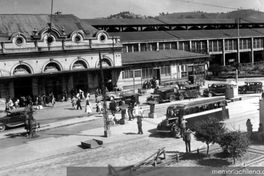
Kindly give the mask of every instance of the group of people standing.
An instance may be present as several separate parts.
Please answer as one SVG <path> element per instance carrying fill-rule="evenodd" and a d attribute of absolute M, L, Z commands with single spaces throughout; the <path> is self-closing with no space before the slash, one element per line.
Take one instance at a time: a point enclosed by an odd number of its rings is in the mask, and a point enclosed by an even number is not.
<path fill-rule="evenodd" d="M 85 95 L 83 91 L 80 88 L 77 94 L 76 92 L 76 95 L 73 95 L 71 99 L 72 107 L 77 110 L 80 110 L 78 109 L 82 110 L 82 106 L 81 104 L 82 100 L 85 100 L 85 112 L 89 114 L 92 113 L 92 110 L 90 102 L 90 94 L 88 93 Z"/>
<path fill-rule="evenodd" d="M 51 106 L 54 106 L 55 104 L 55 97 L 53 93 L 51 91 L 48 95 L 44 94 L 43 94 L 39 96 L 22 96 L 19 98 L 15 98 L 7 97 L 6 100 L 6 111 L 7 111 L 19 108 L 20 107 L 26 107 L 30 104 L 34 105 L 39 109 L 41 109 L 49 104 L 51 104 Z"/>

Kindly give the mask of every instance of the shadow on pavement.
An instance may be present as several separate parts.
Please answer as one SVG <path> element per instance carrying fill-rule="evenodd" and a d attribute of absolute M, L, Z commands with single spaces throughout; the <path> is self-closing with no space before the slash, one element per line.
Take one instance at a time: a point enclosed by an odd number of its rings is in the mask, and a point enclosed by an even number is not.
<path fill-rule="evenodd" d="M 149 137 L 160 138 L 176 138 L 172 136 L 168 133 L 159 133 L 155 130 L 157 129 L 155 128 L 153 129 L 151 129 L 147 131 L 151 133 L 150 134 Z"/>
<path fill-rule="evenodd" d="M 7 136 L 9 138 L 23 137 L 26 137 L 27 136 L 27 132 L 21 132 L 19 133 L 11 133 L 4 135 Z"/>
<path fill-rule="evenodd" d="M 81 111 L 74 108 L 70 107 L 72 108 L 63 108 L 66 110 L 72 110 Z"/>
<path fill-rule="evenodd" d="M 131 135 L 139 135 L 137 133 L 131 132 L 127 132 L 122 134 Z"/>
<path fill-rule="evenodd" d="M 71 136 L 69 135 L 74 136 L 80 136 L 95 137 L 105 137 L 102 135 L 92 135 L 82 134 L 78 134 L 64 133 L 42 133 L 46 135 L 57 136 Z"/>

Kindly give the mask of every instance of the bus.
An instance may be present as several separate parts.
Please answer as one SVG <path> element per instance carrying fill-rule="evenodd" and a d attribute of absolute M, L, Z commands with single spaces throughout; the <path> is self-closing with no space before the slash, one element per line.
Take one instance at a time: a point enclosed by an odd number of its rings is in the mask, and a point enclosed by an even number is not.
<path fill-rule="evenodd" d="M 212 97 L 196 99 L 191 101 L 181 102 L 171 105 L 167 108 L 166 115 L 166 119 L 162 120 L 163 121 L 159 123 L 157 127 L 157 132 L 160 133 L 166 133 L 171 134 L 171 135 L 176 137 L 180 137 L 181 125 L 184 119 L 186 122 L 187 120 L 186 127 L 192 129 L 194 124 L 198 121 L 205 120 L 212 117 L 217 119 L 220 121 L 222 121 L 226 119 L 229 119 L 229 113 L 226 100 L 224 96 L 220 96 L 218 97 Z"/>

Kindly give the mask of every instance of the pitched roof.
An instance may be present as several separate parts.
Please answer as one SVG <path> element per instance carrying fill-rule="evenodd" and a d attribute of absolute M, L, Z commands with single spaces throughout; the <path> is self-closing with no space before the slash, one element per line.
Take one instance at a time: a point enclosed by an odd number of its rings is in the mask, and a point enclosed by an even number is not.
<path fill-rule="evenodd" d="M 151 25 L 162 24 L 161 22 L 153 18 L 147 19 L 109 19 L 102 18 L 98 19 L 83 19 L 81 20 L 89 24 L 94 25 L 103 25 L 103 26 L 107 25 L 111 26 L 128 25 Z"/>
<path fill-rule="evenodd" d="M 210 56 L 209 55 L 197 53 L 190 52 L 179 50 L 162 50 L 158 51 L 152 51 L 138 52 L 134 52 L 122 53 L 122 59 L 123 65 L 135 64 L 148 63 L 160 62 L 169 61 L 176 61 L 189 59 L 202 58 L 207 58 Z"/>
<path fill-rule="evenodd" d="M 227 38 L 238 37 L 238 30 L 236 29 L 223 29 L 219 30 L 213 29 L 215 30 L 184 30 L 162 31 L 150 31 L 128 32 L 111 32 L 108 34 L 115 36 L 120 36 L 120 38 L 122 43 L 131 42 L 144 42 L 173 40 L 186 40 L 199 39 L 203 40 L 208 39 L 218 39 Z M 252 28 L 254 29 L 240 29 L 239 32 L 239 36 L 241 37 L 264 36 L 264 29 L 260 28 L 255 28 L 257 29 Z"/>
<path fill-rule="evenodd" d="M 167 16 L 161 16 L 156 18 L 138 19 L 104 19 L 100 18 L 96 19 L 81 19 L 84 21 L 94 26 L 124 26 L 135 25 L 133 26 L 142 25 L 176 25 L 197 24 L 236 24 L 236 20 L 234 19 L 206 19 L 193 19 L 185 18 L 181 19 L 173 17 Z M 254 23 L 264 23 L 264 19 L 245 19 L 240 21 L 241 24 Z"/>
<path fill-rule="evenodd" d="M 23 33 L 28 39 L 32 34 L 32 32 L 35 28 L 39 31 L 43 29 L 49 25 L 47 25 L 50 21 L 50 15 L 44 14 L 0 14 L 0 35 L 2 36 L 9 37 L 14 33 L 18 32 Z M 69 14 L 70 15 L 53 15 L 52 22 L 54 26 L 60 30 L 64 29 L 66 34 L 69 34 L 75 30 L 84 30 L 84 31 L 87 36 L 91 36 L 98 30 L 86 23 L 83 23 L 80 19 L 73 15 Z"/>

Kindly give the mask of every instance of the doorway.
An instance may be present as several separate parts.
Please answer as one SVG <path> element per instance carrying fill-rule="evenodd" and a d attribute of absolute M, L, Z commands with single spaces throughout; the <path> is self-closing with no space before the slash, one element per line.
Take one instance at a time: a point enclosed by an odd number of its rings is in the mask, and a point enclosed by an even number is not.
<path fill-rule="evenodd" d="M 159 81 L 159 84 L 161 80 L 160 69 L 160 68 L 153 68 L 153 78 L 154 78 Z"/>
<path fill-rule="evenodd" d="M 15 97 L 20 98 L 18 97 L 26 96 L 24 97 L 28 96 L 32 96 L 32 79 L 30 78 L 21 78 L 17 79 L 14 79 L 14 93 Z"/>

